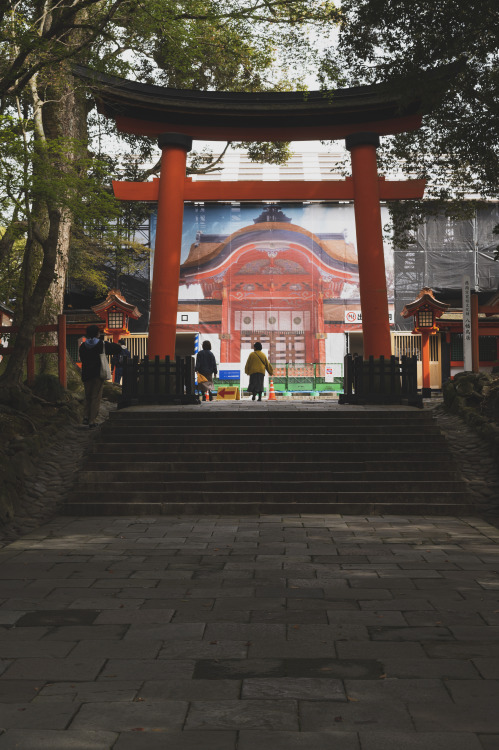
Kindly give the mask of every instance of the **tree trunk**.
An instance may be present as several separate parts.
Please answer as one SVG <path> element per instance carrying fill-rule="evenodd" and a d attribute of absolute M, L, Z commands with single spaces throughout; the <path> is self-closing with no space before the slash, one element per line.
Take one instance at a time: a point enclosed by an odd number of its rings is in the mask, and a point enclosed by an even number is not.
<path fill-rule="evenodd" d="M 24 308 L 22 318 L 18 323 L 19 327 L 13 350 L 9 357 L 6 369 L 1 379 L 1 385 L 7 388 L 21 385 L 25 361 L 29 350 L 45 297 L 53 279 L 58 243 L 58 237 L 62 226 L 65 222 L 64 208 L 54 208 L 49 213 L 49 232 L 47 238 L 42 242 L 43 258 L 39 274 L 28 302 Z"/>
<path fill-rule="evenodd" d="M 47 139 L 52 140 L 68 139 L 68 145 L 64 150 L 61 171 L 78 170 L 77 161 L 81 155 L 86 155 L 88 137 L 87 128 L 87 113 L 85 97 L 81 90 L 75 89 L 74 80 L 67 64 L 63 73 L 59 68 L 54 82 L 50 89 L 47 103 L 43 109 L 43 119 L 44 129 Z M 54 273 L 54 277 L 47 295 L 42 313 L 45 322 L 56 323 L 57 316 L 63 312 L 72 222 L 71 212 L 67 209 L 64 221 L 60 228 Z M 74 194 L 68 197 L 74 199 Z M 75 191 L 73 186 L 70 190 Z"/>
<path fill-rule="evenodd" d="M 0 380 L 1 385 L 7 388 L 21 385 L 25 363 L 36 325 L 43 323 L 54 323 L 63 309 L 63 304 L 72 221 L 71 200 L 74 200 L 75 180 L 75 163 L 86 143 L 86 111 L 83 94 L 75 92 L 73 77 L 68 64 L 61 64 L 49 80 L 45 81 L 44 94 L 46 101 L 41 107 L 41 117 L 35 127 L 36 136 L 44 156 L 32 168 L 40 170 L 38 177 L 43 177 L 44 167 L 49 175 L 59 174 L 61 181 L 53 199 L 48 189 L 46 201 L 33 208 L 29 227 L 24 262 L 24 289 L 22 310 L 15 316 L 19 331 L 15 338 L 14 349 L 9 357 L 5 371 Z M 42 246 L 42 255 L 41 263 L 37 260 L 36 245 Z M 61 150 L 46 147 L 52 142 L 62 144 Z M 70 175 L 71 179 L 64 185 L 64 178 Z M 38 92 L 35 85 L 34 99 Z"/>

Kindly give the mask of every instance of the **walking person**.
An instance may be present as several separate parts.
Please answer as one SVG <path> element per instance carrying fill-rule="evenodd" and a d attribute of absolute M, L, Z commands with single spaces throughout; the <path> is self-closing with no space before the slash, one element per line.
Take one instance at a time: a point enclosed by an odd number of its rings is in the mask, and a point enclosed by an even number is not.
<path fill-rule="evenodd" d="M 86 339 L 79 348 L 79 355 L 82 366 L 81 375 L 85 391 L 85 405 L 83 423 L 90 428 L 96 428 L 96 420 L 99 410 L 105 380 L 101 376 L 101 365 L 100 356 L 104 351 L 106 355 L 119 355 L 122 351 L 121 345 L 106 341 L 99 337 L 99 329 L 97 325 L 89 325 L 86 330 Z"/>
<path fill-rule="evenodd" d="M 210 402 L 213 398 L 212 390 L 213 388 L 213 379 L 217 374 L 218 371 L 215 357 L 211 349 L 211 345 L 210 341 L 204 341 L 202 345 L 202 350 L 198 352 L 196 358 L 195 371 L 202 376 L 201 380 L 198 376 L 198 389 L 202 398 L 206 392 L 209 394 Z"/>
<path fill-rule="evenodd" d="M 121 353 L 113 355 L 111 362 L 111 366 L 114 371 L 114 383 L 120 386 L 123 373 L 124 360 L 130 358 L 131 358 L 131 353 L 127 347 L 126 340 L 123 338 L 118 342 L 121 347 Z"/>
<path fill-rule="evenodd" d="M 271 377 L 273 374 L 273 369 L 262 349 L 262 345 L 259 341 L 254 344 L 254 350 L 248 357 L 245 367 L 245 373 L 250 376 L 249 384 L 247 390 L 252 393 L 253 402 L 258 394 L 258 401 L 261 401 L 262 394 L 264 389 L 264 376 L 266 370 Z"/>

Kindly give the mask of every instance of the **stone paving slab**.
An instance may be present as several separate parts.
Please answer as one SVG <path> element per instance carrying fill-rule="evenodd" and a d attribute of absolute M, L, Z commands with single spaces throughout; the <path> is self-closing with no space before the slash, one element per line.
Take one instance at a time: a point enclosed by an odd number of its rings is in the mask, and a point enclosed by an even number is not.
<path fill-rule="evenodd" d="M 114 750 L 163 750 L 167 749 L 176 750 L 235 750 L 237 731 L 212 731 L 208 732 L 198 731 L 184 732 L 162 732 L 155 734 L 148 732 L 122 732 L 116 744 L 112 746 Z"/>
<path fill-rule="evenodd" d="M 26 730 L 9 730 L 0 736 L 0 750 L 39 750 L 84 750 L 108 750 L 113 747 L 117 737 L 116 733 L 87 730 L 83 731 L 68 730 L 63 731 L 36 729 L 38 730 Z"/>
<path fill-rule="evenodd" d="M 242 730 L 239 734 L 239 741 L 238 750 L 277 750 L 333 750 L 360 750 L 360 745 L 356 733 L 334 732 L 284 732 L 276 731 L 271 733 L 267 732 Z"/>
<path fill-rule="evenodd" d="M 180 750 L 379 750 L 498 750 L 499 742 L 499 532 L 479 518 L 371 517 L 303 514 L 256 516 L 57 518 L 1 550 L 0 569 L 0 750 L 137 750 L 170 747 Z"/>
<path fill-rule="evenodd" d="M 483 750 L 489 746 L 481 744 L 479 739 L 474 735 L 467 732 L 463 733 L 453 732 L 445 733 L 437 732 L 411 733 L 392 732 L 366 733 L 360 732 L 360 738 L 362 750 L 407 750 Z M 497 745 L 491 745 L 489 749 L 497 748 Z"/>

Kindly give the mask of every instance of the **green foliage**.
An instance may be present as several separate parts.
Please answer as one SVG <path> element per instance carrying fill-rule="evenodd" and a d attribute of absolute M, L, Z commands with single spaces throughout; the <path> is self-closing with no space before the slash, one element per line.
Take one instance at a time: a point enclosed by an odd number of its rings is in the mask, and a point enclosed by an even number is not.
<path fill-rule="evenodd" d="M 119 233 L 123 210 L 112 194 L 111 185 L 113 163 L 90 156 L 84 142 L 69 138 L 61 138 L 39 141 L 34 137 L 33 122 L 9 116 L 0 117 L 0 162 L 7 178 L 0 183 L 0 221 L 8 226 L 15 214 L 17 226 L 16 238 L 0 266 L 0 298 L 6 301 L 15 298 L 18 291 L 27 231 L 31 220 L 32 230 L 44 235 L 44 228 L 36 224 L 32 206 L 43 204 L 49 207 L 63 204 L 70 209 L 73 218 L 71 263 L 76 275 L 86 279 L 87 286 L 104 291 L 104 274 L 101 265 L 120 258 L 120 266 L 136 267 L 132 259 L 139 254 L 143 262 L 143 248 L 122 239 Z M 37 263 L 41 263 L 41 255 L 37 256 Z"/>
<path fill-rule="evenodd" d="M 94 103 L 72 76 L 71 62 L 83 63 L 103 72 L 174 87 L 250 91 L 304 88 L 303 78 L 319 64 L 318 37 L 326 37 L 338 22 L 339 14 L 331 0 L 189 0 L 5 0 L 0 5 L 0 223 L 6 230 L 0 240 L 0 294 L 8 301 L 16 296 L 16 315 L 20 328 L 4 379 L 13 385 L 21 379 L 23 363 L 35 324 L 60 309 L 68 266 L 72 277 L 87 288 L 103 291 L 105 269 L 113 266 L 118 274 L 136 269 L 146 261 L 148 250 L 135 241 L 135 230 L 144 220 L 144 206 L 118 204 L 113 197 L 110 178 L 144 179 L 157 169 L 140 170 L 132 159 L 123 158 L 123 151 L 151 161 L 158 152 L 149 139 L 115 134 L 114 125 L 92 111 Z M 280 163 L 290 155 L 287 143 L 248 147 L 255 159 Z M 193 156 L 190 170 L 212 171 L 207 153 Z"/>
<path fill-rule="evenodd" d="M 38 75 L 52 69 L 57 70 L 60 63 L 79 54 L 86 54 L 86 50 L 103 34 L 118 11 L 132 14 L 138 0 L 60 0 L 56 3 L 49 0 L 4 0 L 0 4 L 0 98 L 20 96 Z"/>
<path fill-rule="evenodd" d="M 124 39 L 133 37 L 134 49 L 144 55 L 141 72 L 166 85 L 183 88 L 256 91 L 275 87 L 268 75 L 276 61 L 283 69 L 290 60 L 294 69 L 315 64 L 314 47 L 307 37 L 307 30 L 313 29 L 315 36 L 323 34 L 338 22 L 338 13 L 332 1 L 270 0 L 259 3 L 245 3 L 238 0 L 183 0 L 173 3 L 169 0 L 148 0 L 147 4 L 139 4 L 129 24 L 124 25 L 121 31 Z M 157 66 L 157 72 L 146 59 L 152 57 Z"/>
<path fill-rule="evenodd" d="M 93 49 L 89 64 L 103 71 L 176 88 L 202 90 L 217 89 L 222 91 L 305 90 L 304 77 L 318 72 L 320 56 L 318 40 L 329 36 L 337 25 L 340 17 L 336 6 L 329 0 L 269 0 L 255 4 L 231 0 L 183 0 L 173 3 L 169 0 L 149 0 L 146 4 L 139 3 L 129 15 L 130 5 L 126 5 L 116 14 L 112 37 L 104 38 Z M 245 144 L 253 159 L 273 163 L 282 163 L 291 155 L 285 144 Z M 158 153 L 150 139 L 121 134 L 120 138 L 146 161 Z M 190 154 L 188 170 L 191 174 L 212 172 L 213 156 L 208 150 L 198 154 Z M 122 52 L 133 49 L 133 63 L 126 62 Z M 143 176 L 159 172 L 159 162 Z M 112 129 L 112 124 L 99 122 L 98 128 Z M 118 45 L 121 55 L 115 54 Z"/>
<path fill-rule="evenodd" d="M 423 126 L 420 130 L 386 139 L 380 154 L 384 168 L 402 165 L 406 174 L 426 178 L 428 182 L 427 196 L 438 201 L 461 200 L 465 196 L 496 197 L 499 181 L 499 108 L 497 95 L 499 79 L 499 7 L 494 0 L 471 0 L 465 3 L 446 0 L 436 4 L 427 0 L 404 0 L 394 3 L 389 0 L 343 0 L 341 8 L 343 15 L 340 38 L 343 67 L 351 84 L 388 80 L 402 93 L 401 86 L 420 93 L 431 112 L 424 117 Z M 421 87 L 420 71 L 459 62 L 439 87 Z"/>
<path fill-rule="evenodd" d="M 1 254 L 0 273 L 0 301 L 9 307 L 13 299 L 12 292 L 18 287 L 22 264 L 25 241 L 21 239 L 5 243 L 5 251 Z M 0 246 L 6 234 L 6 228 L 0 226 Z"/>
<path fill-rule="evenodd" d="M 253 161 L 274 164 L 281 164 L 286 163 L 292 154 L 289 143 L 285 142 L 262 143 L 248 142 L 241 142 L 239 145 L 247 150 L 250 157 Z"/>

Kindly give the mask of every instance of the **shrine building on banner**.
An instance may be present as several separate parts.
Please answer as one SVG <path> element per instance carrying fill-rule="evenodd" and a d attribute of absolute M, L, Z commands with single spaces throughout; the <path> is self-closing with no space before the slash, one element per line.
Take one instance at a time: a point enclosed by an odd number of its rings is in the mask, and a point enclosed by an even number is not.
<path fill-rule="evenodd" d="M 246 206 L 246 216 L 252 215 L 252 222 L 230 233 L 198 231 L 181 266 L 177 326 L 177 340 L 189 331 L 198 332 L 201 339 L 209 339 L 221 364 L 242 362 L 257 340 L 261 342 L 272 363 L 277 365 L 311 363 L 341 362 L 346 349 L 345 331 L 358 332 L 362 329 L 360 311 L 358 266 L 356 248 L 346 231 L 332 225 L 333 231 L 312 231 L 294 222 L 288 213 L 293 213 L 293 207 L 273 204 L 252 206 Z"/>

